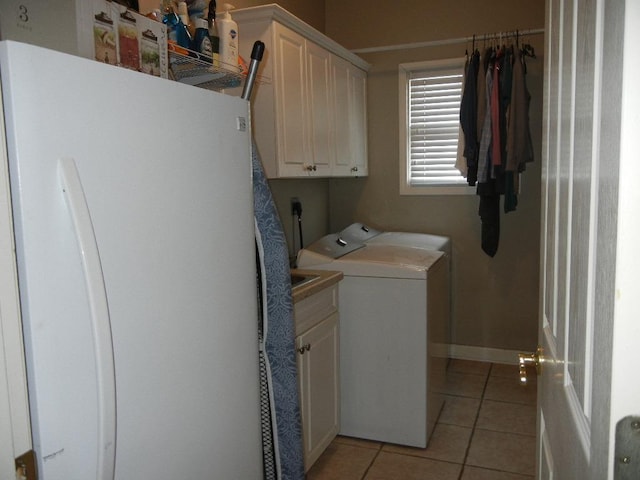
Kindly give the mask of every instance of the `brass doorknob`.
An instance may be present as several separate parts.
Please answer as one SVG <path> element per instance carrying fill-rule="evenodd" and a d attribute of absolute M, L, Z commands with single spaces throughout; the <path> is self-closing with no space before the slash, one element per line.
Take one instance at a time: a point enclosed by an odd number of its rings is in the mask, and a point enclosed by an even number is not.
<path fill-rule="evenodd" d="M 542 355 L 543 351 L 541 346 L 538 346 L 536 351 L 533 353 L 518 353 L 519 363 L 519 379 L 521 385 L 527 385 L 527 376 L 526 365 L 534 365 L 536 369 L 537 374 L 540 375 L 542 368 Z"/>

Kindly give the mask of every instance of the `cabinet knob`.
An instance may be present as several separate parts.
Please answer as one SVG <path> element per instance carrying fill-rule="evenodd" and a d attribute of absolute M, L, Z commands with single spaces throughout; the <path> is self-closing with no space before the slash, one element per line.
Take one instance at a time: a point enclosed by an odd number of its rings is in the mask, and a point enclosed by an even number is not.
<path fill-rule="evenodd" d="M 358 167 L 352 167 L 351 170 L 352 172 L 356 172 L 358 171 Z"/>
<path fill-rule="evenodd" d="M 308 343 L 304 345 L 297 349 L 300 354 L 304 354 L 306 352 L 304 351 L 308 351 L 311 349 L 311 345 Z"/>
<path fill-rule="evenodd" d="M 317 166 L 315 165 L 309 165 L 305 167 L 305 170 L 310 171 L 317 171 Z"/>

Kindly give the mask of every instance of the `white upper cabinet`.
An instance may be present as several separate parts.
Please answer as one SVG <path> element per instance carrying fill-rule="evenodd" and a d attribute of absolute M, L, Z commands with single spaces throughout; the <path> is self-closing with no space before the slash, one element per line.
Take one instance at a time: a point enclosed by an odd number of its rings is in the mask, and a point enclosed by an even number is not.
<path fill-rule="evenodd" d="M 265 43 L 265 53 L 259 72 L 268 81 L 256 83 L 251 100 L 254 137 L 268 178 L 322 177 L 341 176 L 367 176 L 366 121 L 366 81 L 368 64 L 330 39 L 275 4 L 233 11 L 233 18 L 238 23 L 240 53 L 248 63 L 254 42 L 259 39 Z"/>
<path fill-rule="evenodd" d="M 335 160 L 332 171 L 333 176 L 364 176 L 368 175 L 367 147 L 366 72 L 346 61 L 340 58 L 334 57 L 332 64 L 333 86 L 333 103 L 335 140 Z"/>

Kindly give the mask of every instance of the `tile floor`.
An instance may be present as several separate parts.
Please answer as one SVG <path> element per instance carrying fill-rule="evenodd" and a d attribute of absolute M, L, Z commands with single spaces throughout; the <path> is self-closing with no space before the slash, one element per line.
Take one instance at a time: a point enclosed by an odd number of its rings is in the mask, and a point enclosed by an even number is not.
<path fill-rule="evenodd" d="M 445 390 L 445 402 L 428 447 L 422 449 L 338 436 L 309 471 L 306 480 L 532 480 L 535 472 L 536 390 L 536 374 L 529 375 L 530 383 L 527 387 L 519 386 L 517 366 L 458 360 L 452 360 L 449 365 Z"/>

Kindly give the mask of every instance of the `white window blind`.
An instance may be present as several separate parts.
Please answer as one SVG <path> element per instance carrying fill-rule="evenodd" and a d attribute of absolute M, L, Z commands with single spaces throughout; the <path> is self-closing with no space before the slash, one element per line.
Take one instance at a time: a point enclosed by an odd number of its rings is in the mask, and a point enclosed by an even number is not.
<path fill-rule="evenodd" d="M 401 104 L 401 135 L 400 139 L 404 175 L 400 181 L 405 183 L 403 193 L 459 193 L 468 189 L 445 191 L 426 192 L 424 187 L 468 187 L 465 179 L 455 166 L 458 148 L 459 130 L 459 115 L 462 92 L 464 62 L 458 59 L 448 61 L 426 62 L 400 65 L 402 89 L 404 83 L 404 92 L 401 92 L 405 99 Z"/>

